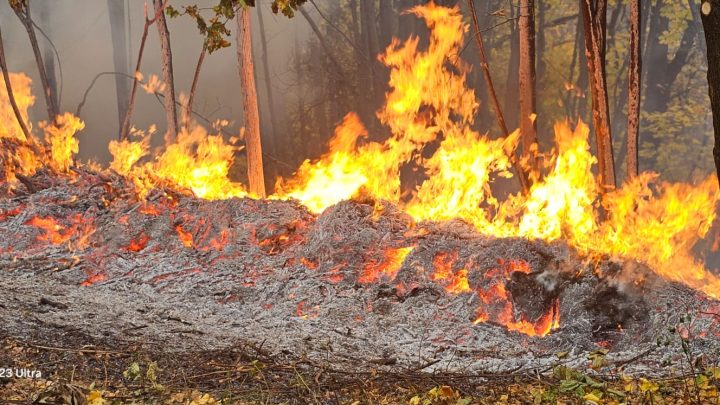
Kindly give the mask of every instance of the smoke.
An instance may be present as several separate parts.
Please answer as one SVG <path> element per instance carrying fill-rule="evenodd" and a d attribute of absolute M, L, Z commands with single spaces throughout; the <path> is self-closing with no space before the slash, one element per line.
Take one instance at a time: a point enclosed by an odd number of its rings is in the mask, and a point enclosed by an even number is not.
<path fill-rule="evenodd" d="M 99 73 L 114 71 L 113 50 L 108 3 L 104 1 L 65 0 L 61 2 L 51 1 L 31 1 L 31 15 L 38 27 L 50 37 L 59 55 L 60 63 L 53 60 L 58 86 L 62 85 L 61 112 L 75 112 L 93 78 Z M 242 95 L 238 73 L 235 43 L 235 23 L 230 21 L 227 26 L 232 30 L 231 47 L 219 50 L 205 58 L 194 106 L 197 112 L 213 121 L 217 119 L 226 119 L 232 122 L 227 132 L 238 133 L 243 121 Z M 113 75 L 102 75 L 97 81 L 88 95 L 79 117 L 87 124 L 80 136 L 80 158 L 108 162 L 111 157 L 108 151 L 108 142 L 116 138 L 119 130 L 115 79 Z M 310 30 L 302 17 L 290 19 L 272 14 L 269 0 L 256 1 L 258 6 L 262 7 L 267 40 L 270 77 L 275 97 L 274 112 L 282 117 L 286 108 L 286 95 L 291 92 L 289 67 L 295 43 L 304 43 Z M 1 4 L 0 19 L 10 71 L 23 71 L 32 78 L 36 102 L 30 113 L 33 122 L 47 118 L 37 69 L 26 31 L 7 4 Z M 193 19 L 182 16 L 168 20 L 173 56 L 176 94 L 188 93 L 203 40 Z M 156 145 L 161 142 L 165 124 L 162 104 L 154 97 L 139 90 L 137 96 L 132 123 L 138 128 L 147 128 L 153 124 L 157 124 L 160 133 L 152 143 Z M 134 70 L 144 23 L 144 1 L 114 0 L 125 2 L 124 24 L 128 32 L 129 64 Z M 268 121 L 268 108 L 257 15 L 254 9 L 252 19 L 255 62 L 261 114 L 264 123 Z M 159 47 L 156 26 L 151 26 L 140 70 L 147 77 L 151 74 L 161 75 Z M 216 0 L 173 1 L 175 8 L 196 3 L 201 8 L 216 5 Z M 54 54 L 42 33 L 37 34 L 45 59 Z M 283 132 L 282 128 L 275 128 L 279 137 Z M 60 84 L 60 68 L 63 76 Z"/>

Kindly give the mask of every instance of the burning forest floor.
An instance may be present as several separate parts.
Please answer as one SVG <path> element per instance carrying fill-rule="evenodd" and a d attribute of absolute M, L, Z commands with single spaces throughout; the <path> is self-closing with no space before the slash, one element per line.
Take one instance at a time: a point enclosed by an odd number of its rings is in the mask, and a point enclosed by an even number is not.
<path fill-rule="evenodd" d="M 164 355 L 200 353 L 252 347 L 267 356 L 294 358 L 340 372 L 365 373 L 411 371 L 419 373 L 472 375 L 549 372 L 556 365 L 585 370 L 593 358 L 598 372 L 621 369 L 627 374 L 660 376 L 678 372 L 691 359 L 714 365 L 720 345 L 720 304 L 698 292 L 660 278 L 639 263 L 581 257 L 562 243 L 484 237 L 462 222 L 416 223 L 391 205 L 363 199 L 341 202 L 316 217 L 294 201 L 239 199 L 207 201 L 161 189 L 139 203 L 122 177 L 77 168 L 74 179 L 42 170 L 12 191 L 6 188 L 0 201 L 0 270 L 0 316 L 4 337 L 40 345 L 77 346 L 79 334 L 89 341 L 151 347 Z"/>

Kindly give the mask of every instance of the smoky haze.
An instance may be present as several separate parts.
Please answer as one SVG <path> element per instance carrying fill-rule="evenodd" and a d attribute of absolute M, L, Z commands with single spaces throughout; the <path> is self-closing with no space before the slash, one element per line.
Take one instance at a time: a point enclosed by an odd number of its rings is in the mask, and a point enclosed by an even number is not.
<path fill-rule="evenodd" d="M 60 58 L 60 66 L 55 66 L 58 84 L 62 84 L 60 111 L 75 112 L 93 78 L 99 73 L 115 71 L 108 4 L 104 1 L 74 0 L 57 1 L 31 1 L 32 20 L 52 39 Z M 193 109 L 210 119 L 226 119 L 232 122 L 228 132 L 237 133 L 243 122 L 242 95 L 238 73 L 235 43 L 235 22 L 226 24 L 233 32 L 230 41 L 233 45 L 206 56 L 202 69 Z M 87 127 L 80 135 L 80 158 L 107 162 L 110 158 L 107 146 L 109 141 L 118 137 L 118 121 L 115 76 L 105 75 L 97 79 L 80 114 Z M 275 97 L 275 109 L 281 113 L 286 107 L 284 95 L 290 91 L 292 79 L 288 70 L 294 45 L 306 41 L 310 29 L 302 17 L 289 19 L 281 15 L 273 15 L 268 0 L 256 2 L 262 8 L 268 47 L 269 70 Z M 26 31 L 7 3 L 0 3 L 0 18 L 10 72 L 25 72 L 32 78 L 35 104 L 30 113 L 33 122 L 47 118 L 37 69 Z M 168 19 L 173 57 L 176 94 L 188 93 L 203 40 L 194 20 L 186 16 Z M 124 23 L 128 32 L 130 55 L 128 72 L 132 72 L 135 66 L 144 24 L 144 2 L 137 0 L 113 0 L 124 3 L 126 13 Z M 160 133 L 165 129 L 163 105 L 153 96 L 138 88 L 132 124 L 142 130 L 155 123 Z M 160 51 L 156 26 L 151 26 L 149 32 L 140 70 L 146 78 L 153 74 L 161 77 Z M 261 114 L 267 110 L 267 97 L 264 90 L 264 71 L 262 67 L 256 7 L 252 12 L 253 41 Z M 52 54 L 45 38 L 38 32 L 38 38 L 45 58 Z M 198 0 L 186 3 L 201 7 L 212 7 L 218 1 Z M 186 4 L 181 2 L 173 2 L 176 8 Z M 154 136 L 156 141 L 161 141 L 162 135 Z"/>

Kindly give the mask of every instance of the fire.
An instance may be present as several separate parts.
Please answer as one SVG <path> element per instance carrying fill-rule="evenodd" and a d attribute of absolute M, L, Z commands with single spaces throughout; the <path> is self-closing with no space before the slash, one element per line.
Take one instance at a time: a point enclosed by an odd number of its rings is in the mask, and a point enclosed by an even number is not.
<path fill-rule="evenodd" d="M 411 38 L 401 45 L 396 39 L 381 58 L 391 71 L 391 90 L 378 116 L 391 130 L 392 136 L 384 143 L 358 143 L 367 132 L 355 116 L 347 116 L 330 143 L 330 151 L 316 162 L 305 162 L 287 188 L 281 191 L 281 197 L 296 198 L 317 212 L 343 199 L 351 198 L 360 192 L 398 204 L 417 220 L 438 221 L 460 219 L 472 224 L 483 234 L 499 237 L 521 237 L 551 241 L 564 239 L 584 254 L 601 253 L 646 263 L 662 277 L 685 284 L 715 298 L 720 298 L 720 280 L 694 259 L 692 248 L 707 232 L 715 217 L 715 209 L 719 196 L 715 179 L 711 177 L 698 185 L 661 183 L 654 174 L 646 173 L 602 198 L 591 168 L 597 162 L 590 152 L 588 126 L 581 122 L 573 129 L 567 121 L 555 124 L 556 149 L 545 170 L 546 174 L 532 186 L 528 195 L 513 195 L 501 202 L 492 194 L 491 179 L 496 176 L 511 177 L 509 159 L 517 144 L 518 132 L 503 140 L 492 140 L 471 130 L 478 105 L 474 95 L 465 84 L 466 67 L 457 57 L 467 28 L 458 9 L 442 8 L 431 3 L 409 11 L 425 20 L 432 33 L 427 51 L 418 50 L 418 38 Z M 408 202 L 400 202 L 399 168 L 417 155 L 423 146 L 441 135 L 445 137 L 434 155 L 420 163 L 428 177 L 414 192 Z M 601 220 L 601 206 L 609 216 Z"/>
<path fill-rule="evenodd" d="M 531 336 L 544 336 L 559 327 L 559 300 L 555 299 L 551 308 L 545 313 L 535 320 L 526 319 L 524 315 L 516 315 L 511 295 L 505 287 L 514 272 L 518 272 L 528 274 L 531 270 L 528 263 L 520 260 L 514 260 L 508 262 L 500 261 L 500 266 L 485 273 L 484 277 L 489 283 L 488 288 L 478 288 L 477 293 L 483 305 L 478 308 L 475 323 L 479 323 L 491 321 L 505 326 L 508 330 L 515 331 Z"/>
<path fill-rule="evenodd" d="M 131 241 L 127 249 L 132 252 L 138 252 L 144 250 L 147 245 L 150 239 L 143 231 L 139 236 Z"/>
<path fill-rule="evenodd" d="M 24 223 L 46 231 L 43 235 L 38 235 L 37 240 L 57 245 L 69 244 L 67 245 L 72 248 L 82 249 L 88 246 L 88 239 L 94 233 L 95 229 L 91 222 L 83 218 L 79 213 L 69 218 L 70 226 L 61 225 L 54 217 L 34 217 Z"/>
<path fill-rule="evenodd" d="M 130 178 L 133 182 L 139 195 L 144 197 L 153 187 L 164 186 L 189 190 L 198 197 L 209 199 L 224 199 L 234 197 L 243 197 L 247 194 L 243 186 L 229 179 L 228 174 L 236 148 L 226 143 L 221 135 L 209 135 L 202 127 L 196 126 L 192 130 L 183 129 L 178 135 L 176 140 L 166 146 L 164 151 L 154 159 L 144 163 L 139 161 L 148 154 L 149 142 L 147 135 L 138 141 L 111 142 L 110 151 L 113 156 L 111 168 Z"/>
<path fill-rule="evenodd" d="M 182 225 L 178 224 L 180 225 L 176 225 L 175 229 L 180 240 L 184 246 L 188 248 L 192 248 L 194 245 L 193 237 L 192 233 L 189 232 L 184 229 Z"/>
<path fill-rule="evenodd" d="M 464 268 L 457 271 L 456 273 L 452 271 L 452 267 L 457 258 L 457 252 L 449 253 L 438 253 L 433 260 L 434 272 L 431 277 L 432 280 L 442 280 L 446 286 L 445 288 L 448 293 L 457 294 L 472 291 L 467 280 L 468 270 Z"/>
<path fill-rule="evenodd" d="M 292 178 L 278 180 L 274 199 L 296 199 L 316 214 L 337 203 L 360 195 L 397 205 L 417 221 L 461 220 L 474 226 L 479 233 L 492 237 L 519 237 L 549 241 L 563 240 L 587 257 L 601 254 L 645 263 L 664 279 L 686 285 L 720 300 L 720 278 L 707 270 L 694 256 L 692 249 L 711 227 L 720 194 L 713 176 L 696 185 L 663 183 L 656 174 L 646 173 L 602 196 L 593 173 L 594 159 L 588 141 L 590 130 L 584 123 L 559 122 L 554 126 L 555 144 L 527 194 L 516 194 L 500 200 L 492 193 L 493 178 L 512 177 L 510 157 L 514 156 L 520 134 L 516 132 L 501 140 L 473 131 L 479 103 L 465 82 L 469 67 L 459 58 L 468 29 L 458 8 L 438 7 L 431 2 L 408 11 L 424 20 L 431 32 L 426 50 L 420 48 L 420 39 L 394 40 L 379 59 L 390 69 L 390 89 L 377 115 L 392 135 L 383 142 L 371 141 L 367 128 L 355 113 L 347 114 L 329 142 L 329 151 L 315 161 L 305 161 Z M 237 147 L 197 126 L 183 130 L 155 155 L 150 153 L 150 138 L 155 130 L 138 131 L 129 139 L 109 143 L 113 160 L 109 167 L 130 181 L 141 203 L 140 213 L 157 216 L 168 207 L 144 201 L 153 189 L 190 194 L 209 200 L 249 196 L 243 185 L 231 180 L 228 175 Z M 473 265 L 457 262 L 457 252 L 439 254 L 433 260 L 432 278 L 450 294 L 473 293 L 478 296 L 477 322 L 494 322 L 524 334 L 542 336 L 559 327 L 560 306 L 557 300 L 539 319 L 526 319 L 516 311 L 507 284 L 514 272 L 531 273 L 529 264 L 521 261 L 504 262 L 482 275 L 486 287 L 471 286 Z M 85 126 L 71 114 L 59 115 L 53 122 L 39 125 L 45 134 L 43 141 L 33 135 L 28 140 L 18 125 L 8 103 L 4 87 L 0 85 L 0 179 L 15 185 L 18 175 L 31 175 L 44 166 L 59 174 L 70 174 L 79 145 L 75 135 Z M 94 228 L 83 219 L 74 216 L 67 227 L 51 217 L 36 217 L 26 222 L 45 231 L 38 239 L 57 244 L 85 241 Z M 362 284 L 394 279 L 414 245 L 383 250 L 381 258 L 366 262 L 358 279 Z M 222 249 L 232 235 L 225 231 L 205 244 L 207 234 L 196 237 L 181 225 L 174 226 L 183 246 Z M 30 129 L 27 111 L 34 102 L 28 77 L 22 74 L 10 74 L 19 108 Z M 295 243 L 298 236 L 289 229 L 256 241 L 269 255 Z M 409 163 L 419 166 L 426 179 L 412 191 L 404 194 L 400 182 L 400 170 Z M 334 283 L 344 280 L 346 263 L 330 268 L 325 277 Z M 130 243 L 129 251 L 141 251 L 148 241 L 140 237 Z M 423 148 L 433 141 L 437 147 L 431 157 L 422 157 Z M 302 263 L 311 270 L 319 265 L 306 259 Z"/>
<path fill-rule="evenodd" d="M 73 156 L 79 151 L 79 143 L 75 136 L 76 133 L 84 129 L 84 124 L 80 119 L 69 113 L 57 116 L 55 123 L 49 124 L 45 122 L 40 122 L 40 127 L 44 130 L 46 143 L 50 146 L 50 158 L 48 165 L 57 172 L 63 173 L 67 173 L 70 167 L 73 163 Z"/>
<path fill-rule="evenodd" d="M 0 171 L 0 180 L 11 181 L 17 180 L 15 174 L 30 175 L 43 166 L 43 160 L 38 157 L 33 149 L 35 139 L 27 139 L 16 119 L 15 115 L 9 102 L 4 80 L 0 74 L 0 142 L 3 146 L 0 152 L 0 162 L 2 162 L 2 171 Z M 9 76 L 18 109 L 28 129 L 32 131 L 32 126 L 28 118 L 28 109 L 34 104 L 35 99 L 31 92 L 31 79 L 23 73 L 10 73 Z M 9 147 L 5 140 L 15 141 L 13 147 Z"/>
<path fill-rule="evenodd" d="M 358 280 L 360 283 L 370 283 L 385 278 L 393 280 L 402 266 L 407 256 L 414 248 L 414 246 L 406 247 L 394 249 L 388 249 L 384 251 L 382 260 L 378 261 L 371 261 L 366 264 L 361 275 Z"/>

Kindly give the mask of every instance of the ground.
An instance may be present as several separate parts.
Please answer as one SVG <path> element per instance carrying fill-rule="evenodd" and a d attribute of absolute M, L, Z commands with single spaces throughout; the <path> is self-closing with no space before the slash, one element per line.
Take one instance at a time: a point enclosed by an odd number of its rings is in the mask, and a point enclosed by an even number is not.
<path fill-rule="evenodd" d="M 176 353 L 165 352 L 162 346 L 129 344 L 120 342 L 90 342 L 88 337 L 68 331 L 64 336 L 42 337 L 43 344 L 32 343 L 37 337 L 22 341 L 6 337 L 1 340 L 0 368 L 11 364 L 13 368 L 42 371 L 41 378 L 0 378 L 0 396 L 6 404 L 45 403 L 70 404 L 82 403 L 97 404 L 301 404 L 312 403 L 345 404 L 470 404 L 615 403 L 692 404 L 719 403 L 720 368 L 695 364 L 691 373 L 686 362 L 682 375 L 666 378 L 648 379 L 623 375 L 623 364 L 603 374 L 574 371 L 563 366 L 563 354 L 558 352 L 556 365 L 533 374 L 528 372 L 493 374 L 425 373 L 414 370 L 403 370 L 354 373 L 330 369 L 289 353 L 272 357 L 260 347 L 248 346 L 231 350 Z M 598 366 L 604 361 L 601 353 L 587 361 Z M 76 346 L 53 346 L 59 338 L 64 344 L 76 340 Z M 667 365 L 672 370 L 683 364 Z"/>

